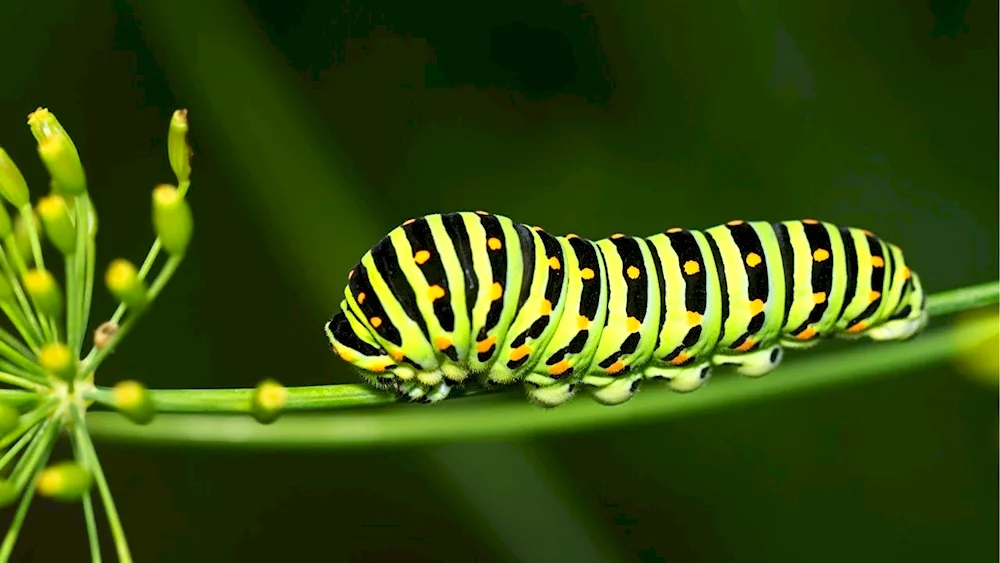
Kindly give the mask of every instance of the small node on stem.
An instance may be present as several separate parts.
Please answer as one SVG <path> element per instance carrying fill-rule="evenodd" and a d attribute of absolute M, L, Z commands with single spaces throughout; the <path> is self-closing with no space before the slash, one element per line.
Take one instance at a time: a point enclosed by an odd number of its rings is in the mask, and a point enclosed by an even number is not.
<path fill-rule="evenodd" d="M 38 477 L 37 490 L 42 495 L 57 500 L 67 502 L 75 502 L 89 492 L 92 481 L 91 473 L 74 461 L 62 461 L 45 468 Z"/>
<path fill-rule="evenodd" d="M 23 279 L 23 284 L 41 314 L 51 317 L 58 317 L 62 309 L 62 295 L 57 282 L 49 271 L 32 268 L 25 272 Z"/>
<path fill-rule="evenodd" d="M 279 383 L 271 379 L 265 379 L 259 383 L 255 389 L 252 399 L 251 412 L 255 419 L 262 424 L 270 424 L 276 420 L 287 403 L 288 393 L 286 388 Z"/>
<path fill-rule="evenodd" d="M 186 139 L 188 130 L 187 109 L 181 109 L 174 112 L 170 123 L 168 135 L 168 156 L 170 164 L 179 182 L 188 182 L 191 170 L 190 162 L 191 151 Z"/>
<path fill-rule="evenodd" d="M 36 207 L 47 237 L 58 250 L 65 255 L 72 255 L 75 251 L 76 229 L 71 220 L 66 200 L 61 196 L 53 194 L 40 198 Z"/>
<path fill-rule="evenodd" d="M 140 310 L 148 303 L 148 296 L 147 289 L 136 268 L 130 261 L 123 259 L 115 259 L 109 266 L 106 272 L 105 279 L 106 284 L 111 293 L 121 302 L 133 309 Z"/>
<path fill-rule="evenodd" d="M 76 374 L 78 366 L 78 361 L 67 345 L 60 343 L 51 343 L 43 346 L 40 351 L 39 357 L 39 361 L 41 365 L 46 371 L 55 376 L 66 381 L 72 381 Z"/>
<path fill-rule="evenodd" d="M 5 436 L 16 428 L 19 423 L 19 413 L 17 409 L 7 404 L 0 403 L 0 437 Z"/>
<path fill-rule="evenodd" d="M 50 174 L 54 183 L 53 188 L 60 193 L 72 195 L 80 195 L 86 192 L 86 180 L 82 164 L 76 148 L 69 136 L 53 114 L 44 108 L 39 108 L 28 116 L 28 123 L 38 142 L 38 148 L 39 154 Z"/>
<path fill-rule="evenodd" d="M 189 205 L 174 186 L 163 184 L 156 187 L 153 191 L 153 216 L 154 228 L 164 248 L 170 253 L 176 255 L 184 254 L 192 236 L 193 226 L 193 219 Z"/>
<path fill-rule="evenodd" d="M 108 346 L 120 327 L 117 323 L 110 321 L 106 321 L 97 327 L 94 332 L 93 339 L 95 349 L 102 350 Z"/>
<path fill-rule="evenodd" d="M 29 203 L 30 199 L 28 188 L 25 180 L 18 167 L 4 150 L 0 147 L 0 195 L 14 206 L 20 208 Z"/>
<path fill-rule="evenodd" d="M 133 380 L 126 380 L 115 385 L 113 389 L 113 405 L 119 412 L 137 424 L 147 424 L 154 418 L 155 410 L 151 395 L 141 383 Z"/>

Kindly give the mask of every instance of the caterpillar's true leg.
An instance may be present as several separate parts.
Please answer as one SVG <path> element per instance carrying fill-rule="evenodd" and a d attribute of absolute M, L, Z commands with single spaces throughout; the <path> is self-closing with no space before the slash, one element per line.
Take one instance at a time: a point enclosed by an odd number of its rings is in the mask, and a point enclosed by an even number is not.
<path fill-rule="evenodd" d="M 708 361 L 697 364 L 683 367 L 648 366 L 643 374 L 650 379 L 662 379 L 667 381 L 670 388 L 678 392 L 689 392 L 700 388 L 712 375 L 712 366 Z"/>
<path fill-rule="evenodd" d="M 736 366 L 736 372 L 743 376 L 754 377 L 760 377 L 774 370 L 781 362 L 783 355 L 783 351 L 780 345 L 774 345 L 748 353 L 737 355 L 718 355 L 713 358 L 714 365 L 725 366 Z"/>
<path fill-rule="evenodd" d="M 584 382 L 590 387 L 590 392 L 595 401 L 605 405 L 617 405 L 625 402 L 632 398 L 638 390 L 643 377 L 641 373 L 631 373 L 616 377 L 590 377 L 584 378 Z"/>
<path fill-rule="evenodd" d="M 575 394 L 578 382 L 574 378 L 564 379 L 555 379 L 538 374 L 531 374 L 525 380 L 525 387 L 530 401 L 542 407 L 554 407 L 569 401 Z"/>

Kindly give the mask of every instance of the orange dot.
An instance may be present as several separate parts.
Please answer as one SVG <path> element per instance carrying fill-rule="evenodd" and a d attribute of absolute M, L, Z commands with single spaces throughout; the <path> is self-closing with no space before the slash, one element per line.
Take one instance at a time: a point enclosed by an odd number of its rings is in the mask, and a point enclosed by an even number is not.
<path fill-rule="evenodd" d="M 503 294 L 503 289 L 500 283 L 494 282 L 491 287 L 491 301 L 495 301 L 501 298 Z"/>
<path fill-rule="evenodd" d="M 537 232 L 539 232 L 543 231 L 543 228 L 539 226 L 533 226 L 532 229 Z"/>
<path fill-rule="evenodd" d="M 445 290 L 441 286 L 433 285 L 428 287 L 428 298 L 432 301 L 434 301 L 445 296 Z"/>
<path fill-rule="evenodd" d="M 551 269 L 558 270 L 562 267 L 558 258 L 554 256 L 549 258 L 548 262 Z"/>
<path fill-rule="evenodd" d="M 743 220 L 734 220 L 727 222 L 727 226 L 737 226 L 743 224 Z"/>
<path fill-rule="evenodd" d="M 698 263 L 694 260 L 690 260 L 685 262 L 683 266 L 684 272 L 688 275 L 692 275 L 696 274 L 700 271 L 700 267 Z"/>
<path fill-rule="evenodd" d="M 347 278 L 348 278 L 349 281 L 353 276 L 355 272 L 354 269 L 351 269 L 348 274 Z"/>
<path fill-rule="evenodd" d="M 754 316 L 758 314 L 763 311 L 764 307 L 764 302 L 760 299 L 755 299 L 749 302 L 751 316 Z"/>
<path fill-rule="evenodd" d="M 405 226 L 409 225 L 415 222 L 417 220 L 413 218 L 412 218 L 403 222 L 402 225 Z"/>
<path fill-rule="evenodd" d="M 675 227 L 667 230 L 666 233 L 670 233 L 669 234 L 681 232 L 683 229 Z"/>
<path fill-rule="evenodd" d="M 814 219 L 805 219 L 801 221 L 805 224 L 814 225 L 818 224 L 818 221 Z"/>
<path fill-rule="evenodd" d="M 565 235 L 565 238 L 570 239 L 575 238 L 579 238 L 578 235 L 577 235 L 573 233 L 568 233 L 570 234 Z"/>
<path fill-rule="evenodd" d="M 549 367 L 547 371 L 551 375 L 560 375 L 564 373 L 571 367 L 569 361 L 564 359 L 553 365 Z"/>
<path fill-rule="evenodd" d="M 376 328 L 380 327 L 382 323 L 382 319 L 379 317 L 371 317 L 369 320 L 370 324 L 375 328 Z"/>
<path fill-rule="evenodd" d="M 547 299 L 543 299 L 541 303 L 540 309 L 541 315 L 547 315 L 551 314 L 552 310 L 552 302 Z"/>
<path fill-rule="evenodd" d="M 904 267 L 903 270 L 903 278 L 908 280 L 911 276 L 911 272 L 909 267 Z"/>
<path fill-rule="evenodd" d="M 761 263 L 762 259 L 758 254 L 752 252 L 747 255 L 746 260 L 747 265 L 751 267 L 755 267 Z"/>
<path fill-rule="evenodd" d="M 378 363 L 374 363 L 367 368 L 368 371 L 379 373 L 384 372 L 388 366 L 388 361 L 383 361 Z"/>
<path fill-rule="evenodd" d="M 414 254 L 413 260 L 419 265 L 422 265 L 427 262 L 430 258 L 430 252 L 426 250 L 420 250 Z"/>
<path fill-rule="evenodd" d="M 366 298 L 366 293 L 362 292 L 357 295 L 357 300 L 358 304 L 363 304 Z"/>
<path fill-rule="evenodd" d="M 531 351 L 531 347 L 527 344 L 525 344 L 513 350 L 510 355 L 510 360 L 517 361 L 529 355 Z"/>
<path fill-rule="evenodd" d="M 403 360 L 405 356 L 403 352 L 399 349 L 396 349 L 391 351 L 390 350 L 390 354 L 393 359 L 397 361 L 401 361 Z"/>
<path fill-rule="evenodd" d="M 879 291 L 872 290 L 869 294 L 869 301 L 874 301 L 880 298 L 881 294 Z"/>
<path fill-rule="evenodd" d="M 451 346 L 452 342 L 449 336 L 441 335 L 436 337 L 434 342 L 435 346 L 438 350 L 445 350 Z"/>
<path fill-rule="evenodd" d="M 585 280 L 589 280 L 593 279 L 595 274 L 593 270 L 589 268 L 583 268 L 580 272 L 581 278 Z"/>
<path fill-rule="evenodd" d="M 884 267 L 884 259 L 879 256 L 871 256 L 871 264 L 873 268 L 880 268 Z"/>
<path fill-rule="evenodd" d="M 826 301 L 827 296 L 825 292 L 817 292 L 813 294 L 813 300 L 815 304 L 820 304 Z"/>
<path fill-rule="evenodd" d="M 577 324 L 578 328 L 582 330 L 588 328 L 591 322 L 589 318 L 583 315 L 579 315 L 577 320 Z"/>
<path fill-rule="evenodd" d="M 814 251 L 813 255 L 813 259 L 817 262 L 822 262 L 828 259 L 830 255 L 828 250 L 820 248 Z"/>
<path fill-rule="evenodd" d="M 611 239 L 619 239 L 624 237 L 625 235 L 621 233 L 616 233 L 610 236 Z"/>
<path fill-rule="evenodd" d="M 489 213 L 485 211 L 479 210 L 474 213 L 481 215 L 489 215 Z"/>
<path fill-rule="evenodd" d="M 502 243 L 499 238 L 494 237 L 490 237 L 487 242 L 488 248 L 492 250 L 498 250 L 502 248 Z"/>
<path fill-rule="evenodd" d="M 685 352 L 681 352 L 669 362 L 674 365 L 680 365 L 684 363 L 689 360 L 691 356 Z"/>
<path fill-rule="evenodd" d="M 477 352 L 482 353 L 489 351 L 491 347 L 495 344 L 496 338 L 493 334 L 485 339 L 477 342 L 476 346 Z"/>
<path fill-rule="evenodd" d="M 746 352 L 750 350 L 755 344 L 755 343 L 752 339 L 748 338 L 741 345 L 734 349 L 735 351 L 740 352 Z"/>
<path fill-rule="evenodd" d="M 797 335 L 796 334 L 795 338 L 802 341 L 808 340 L 816 335 L 816 331 L 813 327 L 809 326 Z"/>
<path fill-rule="evenodd" d="M 691 311 L 687 311 L 687 318 L 689 326 L 693 327 L 699 325 L 702 321 L 702 315 L 699 313 Z"/>
<path fill-rule="evenodd" d="M 353 363 L 358 357 L 350 350 L 345 348 L 346 349 L 335 350 L 339 357 L 344 361 L 349 363 Z"/>
<path fill-rule="evenodd" d="M 868 325 L 866 321 L 861 321 L 851 327 L 847 328 L 845 332 L 852 333 L 858 333 L 864 331 Z"/>
<path fill-rule="evenodd" d="M 625 364 L 621 360 L 617 360 L 611 365 L 605 369 L 606 373 L 610 375 L 617 373 L 621 371 L 625 368 Z"/>
<path fill-rule="evenodd" d="M 629 266 L 626 271 L 626 275 L 631 279 L 634 280 L 638 278 L 640 274 L 640 272 L 638 268 L 634 266 Z"/>
<path fill-rule="evenodd" d="M 641 328 L 641 324 L 639 320 L 634 317 L 628 317 L 626 320 L 626 329 L 631 333 L 637 332 Z"/>

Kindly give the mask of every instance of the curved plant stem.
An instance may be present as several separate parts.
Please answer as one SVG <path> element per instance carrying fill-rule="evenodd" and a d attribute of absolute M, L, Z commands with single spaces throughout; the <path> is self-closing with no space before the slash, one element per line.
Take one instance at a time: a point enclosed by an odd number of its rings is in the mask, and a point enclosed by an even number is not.
<path fill-rule="evenodd" d="M 389 409 L 338 412 L 319 415 L 288 415 L 266 427 L 245 416 L 195 415 L 161 415 L 148 426 L 138 426 L 114 413 L 90 413 L 88 425 L 95 438 L 123 442 L 264 448 L 336 448 L 451 441 L 497 437 L 512 438 L 582 430 L 686 415 L 758 400 L 873 380 L 877 377 L 904 373 L 907 369 L 930 365 L 959 353 L 970 334 L 990 339 L 995 333 L 996 317 L 974 320 L 975 326 L 954 326 L 933 331 L 906 342 L 846 347 L 843 351 L 791 362 L 771 375 L 757 380 L 722 374 L 702 390 L 688 394 L 674 393 L 651 384 L 627 405 L 607 408 L 581 397 L 553 410 L 538 409 L 522 400 L 508 401 L 497 395 L 444 403 L 431 407 L 424 405 L 403 405 Z M 992 284 L 992 293 L 973 288 L 963 294 L 971 297 L 972 307 L 998 301 L 998 284 Z M 936 311 L 954 312 L 959 309 L 952 291 L 937 299 Z M 229 395 L 238 391 L 224 390 Z"/>

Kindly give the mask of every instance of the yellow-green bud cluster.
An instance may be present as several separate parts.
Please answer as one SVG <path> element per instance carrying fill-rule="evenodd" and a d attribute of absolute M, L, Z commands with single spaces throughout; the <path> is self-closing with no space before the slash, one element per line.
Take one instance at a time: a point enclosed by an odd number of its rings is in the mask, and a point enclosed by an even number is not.
<path fill-rule="evenodd" d="M 184 255 L 191 238 L 193 229 L 193 219 L 189 204 L 174 186 L 164 184 L 156 187 L 153 192 L 153 221 L 156 232 L 164 248 L 170 253 L 176 255 Z"/>
<path fill-rule="evenodd" d="M 267 379 L 260 382 L 255 389 L 252 399 L 251 409 L 251 413 L 257 421 L 263 424 L 269 424 L 273 422 L 277 419 L 287 403 L 288 393 L 287 389 L 279 383 L 271 379 Z"/>

